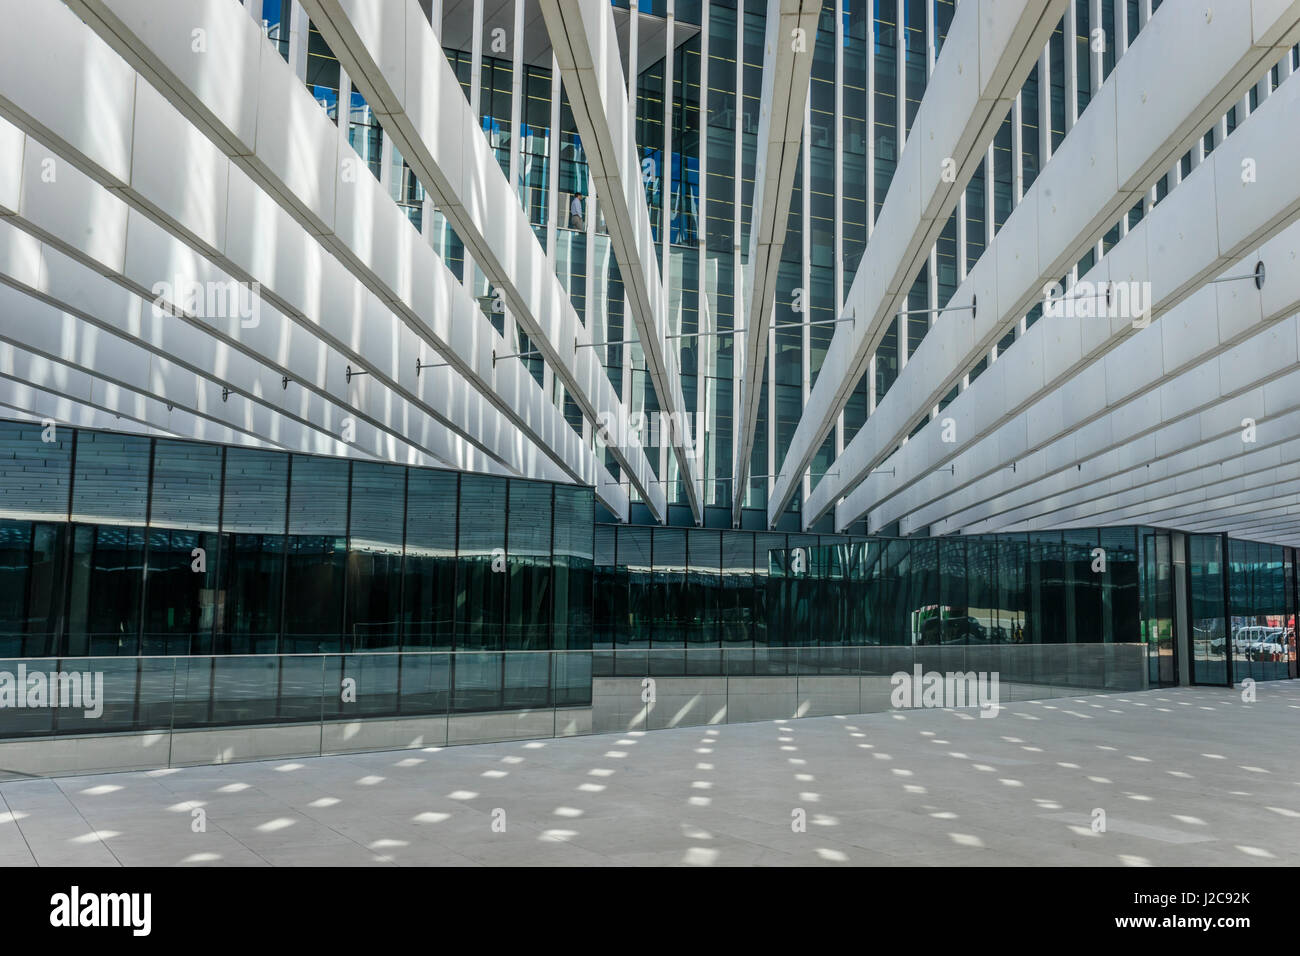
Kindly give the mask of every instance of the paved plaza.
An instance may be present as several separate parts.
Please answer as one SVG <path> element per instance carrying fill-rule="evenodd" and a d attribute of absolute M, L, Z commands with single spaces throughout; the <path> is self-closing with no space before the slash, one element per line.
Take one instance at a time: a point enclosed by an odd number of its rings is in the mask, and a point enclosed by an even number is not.
<path fill-rule="evenodd" d="M 1300 856 L 1300 681 L 1260 684 L 1253 704 L 1231 689 L 1189 688 L 1015 703 L 990 720 L 972 711 L 924 710 L 250 763 L 196 768 L 10 781 L 0 785 L 0 864 L 11 865 L 853 865 L 1295 865 Z"/>

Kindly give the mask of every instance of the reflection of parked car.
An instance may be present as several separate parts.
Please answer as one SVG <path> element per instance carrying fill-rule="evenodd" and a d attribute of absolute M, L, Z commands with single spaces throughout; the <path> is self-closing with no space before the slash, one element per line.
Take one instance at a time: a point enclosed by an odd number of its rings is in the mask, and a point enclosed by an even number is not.
<path fill-rule="evenodd" d="M 1283 628 L 1260 626 L 1242 626 L 1234 632 L 1232 640 L 1234 656 L 1240 659 L 1262 661 L 1274 661 L 1283 659 L 1286 648 Z"/>
<path fill-rule="evenodd" d="M 989 641 L 988 631 L 976 618 L 969 617 L 931 618 L 923 622 L 918 643 L 924 645 L 949 644 L 985 643 Z"/>
<path fill-rule="evenodd" d="M 1248 626 L 1239 626 L 1233 629 L 1231 640 L 1233 655 L 1239 658 L 1245 658 L 1249 645 L 1258 638 L 1257 632 L 1265 629 Z"/>
<path fill-rule="evenodd" d="M 942 643 L 987 643 L 989 639 L 987 630 L 978 620 L 972 617 L 947 619 L 944 623 L 942 634 Z"/>
<path fill-rule="evenodd" d="M 1285 646 L 1282 628 L 1271 629 L 1250 647 L 1249 652 L 1251 659 L 1258 661 L 1280 661 L 1285 659 Z"/>

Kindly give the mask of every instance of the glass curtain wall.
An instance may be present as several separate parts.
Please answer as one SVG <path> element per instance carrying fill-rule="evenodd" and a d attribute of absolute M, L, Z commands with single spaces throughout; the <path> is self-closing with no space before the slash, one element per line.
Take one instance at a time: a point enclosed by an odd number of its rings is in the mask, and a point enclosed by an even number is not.
<path fill-rule="evenodd" d="M 1293 669 L 1295 639 L 1294 634 L 1294 605 L 1288 608 L 1288 591 L 1285 578 L 1287 564 L 1282 546 L 1255 542 L 1228 540 L 1228 643 L 1233 681 L 1239 683 L 1244 679 L 1265 680 L 1286 678 Z"/>
<path fill-rule="evenodd" d="M 1217 534 L 1188 536 L 1188 559 L 1191 679 L 1193 683 L 1220 685 L 1245 681 L 1295 678 L 1297 666 L 1295 631 L 1297 602 L 1295 549 L 1262 543 L 1236 540 Z"/>
<path fill-rule="evenodd" d="M 508 661 L 509 651 L 637 647 L 661 650 L 756 646 L 1145 643 L 1152 683 L 1176 683 L 1175 653 L 1187 653 L 1195 683 L 1274 679 L 1295 675 L 1296 562 L 1293 549 L 1213 535 L 1188 535 L 1187 634 L 1175 648 L 1176 593 L 1170 531 L 1132 527 L 958 537 L 898 539 L 593 524 L 594 495 L 588 488 L 23 423 L 0 422 L 0 654 L 7 656 L 233 655 L 473 650 L 484 654 L 456 666 L 456 708 L 528 706 L 550 687 L 580 688 L 590 665 L 577 662 L 562 676 Z"/>
<path fill-rule="evenodd" d="M 772 553 L 769 568 L 774 584 L 771 620 L 788 635 L 772 645 L 845 643 L 871 645 L 1104 644 L 1140 643 L 1141 625 L 1138 614 L 1139 573 L 1134 528 L 1043 533 L 904 539 L 875 538 L 840 545 L 789 549 Z"/>
<path fill-rule="evenodd" d="M 594 492 L 589 488 L 496 477 L 22 423 L 0 422 L 0 655 L 11 657 L 339 653 L 411 650 L 510 650 L 587 649 L 591 643 Z M 512 682 L 546 687 L 545 666 L 540 674 Z M 499 657 L 493 685 L 500 694 Z"/>
<path fill-rule="evenodd" d="M 1137 531 L 1134 527 L 957 537 L 902 539 L 699 530 L 597 525 L 594 646 L 601 649 L 767 646 L 1007 644 L 1142 644 L 1146 626 Z"/>
<path fill-rule="evenodd" d="M 708 8 L 708 47 L 703 169 L 704 212 L 702 308 L 706 308 L 714 329 L 720 332 L 736 328 L 736 283 L 739 268 L 734 251 L 737 224 L 736 209 L 738 197 L 737 143 L 742 126 L 737 85 L 740 35 L 736 0 L 725 2 L 709 1 Z M 732 504 L 733 408 L 733 367 L 736 335 L 722 334 L 705 338 L 700 347 L 701 371 L 700 388 L 704 393 L 704 502 L 728 510 Z"/>

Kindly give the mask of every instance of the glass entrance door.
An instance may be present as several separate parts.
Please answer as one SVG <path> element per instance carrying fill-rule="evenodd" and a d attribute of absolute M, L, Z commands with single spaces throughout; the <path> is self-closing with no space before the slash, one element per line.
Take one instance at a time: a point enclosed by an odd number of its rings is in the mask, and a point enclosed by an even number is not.
<path fill-rule="evenodd" d="M 1146 646 L 1150 682 L 1152 686 L 1173 686 L 1177 684 L 1172 545 L 1170 534 L 1164 531 L 1144 530 L 1142 534 L 1143 544 L 1143 640 Z"/>

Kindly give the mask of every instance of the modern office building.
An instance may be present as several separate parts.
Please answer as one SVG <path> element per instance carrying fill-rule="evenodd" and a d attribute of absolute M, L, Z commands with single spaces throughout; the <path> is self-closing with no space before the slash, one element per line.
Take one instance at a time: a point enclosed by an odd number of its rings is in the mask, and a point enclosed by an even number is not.
<path fill-rule="evenodd" d="M 0 0 L 0 328 L 0 665 L 104 671 L 110 707 L 96 724 L 45 705 L 0 712 L 0 738 L 194 731 L 174 759 L 199 761 L 214 743 L 197 731 L 266 723 L 290 735 L 255 754 L 391 744 L 419 720 L 451 742 L 715 719 L 713 711 L 646 718 L 636 680 L 659 677 L 692 701 L 691 681 L 735 681 L 731 718 L 792 714 L 784 679 L 819 713 L 869 705 L 881 676 L 914 664 L 1000 669 L 1024 694 L 1296 677 L 1297 548 L 1300 544 L 1300 130 L 1300 2 L 1130 0 L 359 0 Z"/>

